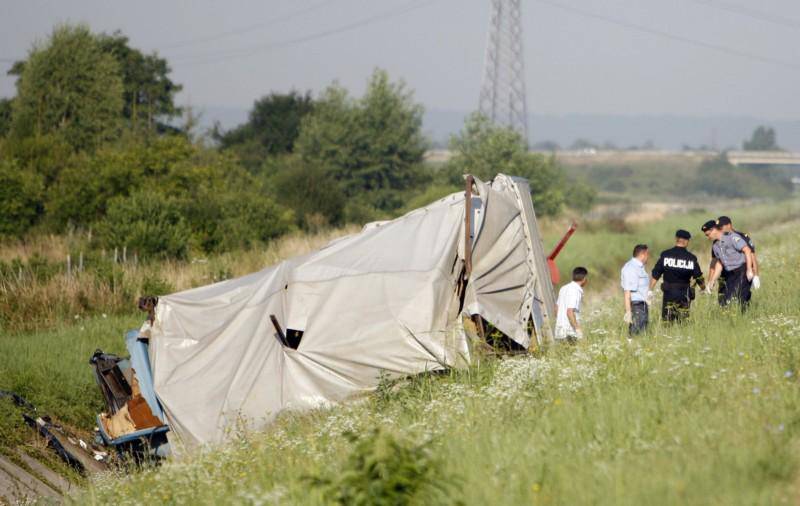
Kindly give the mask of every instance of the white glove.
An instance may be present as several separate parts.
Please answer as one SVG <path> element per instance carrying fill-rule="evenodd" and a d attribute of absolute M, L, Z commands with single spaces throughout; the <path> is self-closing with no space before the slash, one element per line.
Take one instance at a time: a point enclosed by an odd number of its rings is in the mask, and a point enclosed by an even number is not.
<path fill-rule="evenodd" d="M 624 315 L 623 319 L 624 323 L 631 325 L 633 321 L 631 312 L 626 312 Z"/>
<path fill-rule="evenodd" d="M 716 282 L 711 282 L 707 284 L 706 285 L 706 289 L 705 287 L 704 293 L 709 294 L 707 295 L 712 295 L 716 284 Z"/>
<path fill-rule="evenodd" d="M 758 277 L 757 275 L 752 278 L 752 288 L 755 290 L 759 290 L 761 286 L 759 275 Z"/>
<path fill-rule="evenodd" d="M 575 330 L 575 337 L 578 339 L 583 339 L 584 335 L 583 334 L 582 328 L 581 330 L 580 328 Z"/>
<path fill-rule="evenodd" d="M 647 296 L 646 298 L 646 302 L 648 305 L 652 305 L 653 303 L 654 297 L 655 295 L 653 291 L 649 291 Z"/>
<path fill-rule="evenodd" d="M 754 273 L 752 270 L 748 270 L 746 274 L 747 280 L 749 281 L 751 281 L 755 278 Z"/>

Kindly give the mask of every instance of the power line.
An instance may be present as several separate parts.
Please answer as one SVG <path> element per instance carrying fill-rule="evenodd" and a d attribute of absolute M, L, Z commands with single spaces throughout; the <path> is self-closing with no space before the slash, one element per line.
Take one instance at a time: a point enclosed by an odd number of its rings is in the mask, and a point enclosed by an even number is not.
<path fill-rule="evenodd" d="M 325 0 L 311 5 L 303 9 L 299 10 L 259 23 L 207 36 L 183 40 L 167 45 L 161 47 L 162 50 L 167 50 L 224 39 L 225 38 L 237 36 L 281 23 L 312 12 L 333 2 L 333 0 Z"/>
<path fill-rule="evenodd" d="M 800 20 L 751 8 L 746 6 L 733 3 L 716 0 L 692 0 L 693 2 L 721 10 L 737 14 L 761 21 L 796 29 L 800 29 Z"/>
<path fill-rule="evenodd" d="M 354 30 L 378 22 L 384 21 L 429 6 L 439 0 L 428 0 L 420 2 L 416 0 L 401 5 L 394 9 L 333 28 L 282 41 L 245 47 L 214 55 L 172 59 L 179 63 L 183 61 L 187 65 L 216 63 L 222 61 L 250 56 L 259 52 L 289 47 L 311 41 Z"/>
<path fill-rule="evenodd" d="M 789 61 L 779 59 L 738 50 L 733 48 L 678 35 L 611 17 L 577 8 L 572 6 L 551 0 L 534 0 L 540 3 L 552 6 L 588 18 L 596 19 L 632 30 L 650 34 L 696 46 L 751 60 L 797 70 L 800 70 L 800 64 Z"/>

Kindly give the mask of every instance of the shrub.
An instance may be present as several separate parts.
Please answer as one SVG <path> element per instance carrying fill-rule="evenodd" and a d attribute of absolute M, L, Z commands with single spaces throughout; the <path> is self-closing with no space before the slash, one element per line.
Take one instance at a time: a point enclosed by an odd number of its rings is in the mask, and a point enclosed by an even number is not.
<path fill-rule="evenodd" d="M 380 429 L 373 429 L 360 438 L 353 434 L 346 435 L 354 446 L 342 470 L 334 477 L 312 477 L 311 482 L 323 492 L 326 502 L 351 506 L 395 506 L 413 504 L 440 504 L 453 501 L 446 498 L 453 482 L 442 475 L 442 462 L 436 456 L 428 443 L 416 444 L 405 439 L 398 438 Z"/>
<path fill-rule="evenodd" d="M 0 161 L 0 236 L 21 236 L 38 220 L 42 206 L 41 196 L 42 190 L 42 178 L 31 172 L 20 169 L 15 162 Z"/>
<path fill-rule="evenodd" d="M 191 231 L 186 221 L 181 214 L 181 209 L 176 200 L 165 196 L 154 190 L 136 192 L 127 197 L 117 197 L 110 202 L 106 217 L 98 224 L 98 234 L 100 242 L 107 248 L 125 248 L 146 257 L 162 257 L 185 258 L 189 251 Z"/>
<path fill-rule="evenodd" d="M 144 276 L 141 281 L 141 291 L 140 296 L 147 295 L 151 295 L 160 296 L 169 294 L 175 292 L 176 288 L 168 281 L 163 279 L 154 273 L 150 272 Z"/>
<path fill-rule="evenodd" d="M 293 210 L 299 226 L 306 229 L 327 225 L 340 225 L 344 218 L 345 199 L 338 181 L 323 167 L 315 163 L 305 162 L 294 156 L 287 156 L 267 164 L 267 188 L 280 204 Z"/>
<path fill-rule="evenodd" d="M 221 220 L 215 228 L 214 240 L 218 249 L 227 250 L 243 247 L 250 247 L 260 243 L 264 244 L 275 238 L 288 232 L 291 228 L 294 221 L 294 215 L 292 211 L 279 206 L 266 195 L 253 192 L 236 194 L 232 193 L 222 197 L 220 202 L 221 212 Z"/>

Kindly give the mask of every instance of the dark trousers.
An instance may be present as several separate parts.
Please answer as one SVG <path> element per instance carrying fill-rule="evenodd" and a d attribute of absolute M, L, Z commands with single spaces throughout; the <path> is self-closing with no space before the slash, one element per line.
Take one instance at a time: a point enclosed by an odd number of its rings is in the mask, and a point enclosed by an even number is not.
<path fill-rule="evenodd" d="M 632 323 L 629 326 L 629 334 L 632 336 L 640 334 L 646 330 L 649 320 L 649 311 L 648 305 L 644 302 L 631 302 Z"/>
<path fill-rule="evenodd" d="M 689 314 L 692 297 L 691 289 L 688 285 L 684 286 L 663 286 L 662 312 L 662 320 L 668 322 L 683 321 Z"/>
<path fill-rule="evenodd" d="M 746 276 L 746 265 L 739 268 L 725 273 L 724 287 L 720 288 L 724 290 L 720 298 L 720 305 L 724 307 L 730 304 L 733 299 L 737 300 L 742 311 L 746 310 L 751 298 L 751 283 Z"/>

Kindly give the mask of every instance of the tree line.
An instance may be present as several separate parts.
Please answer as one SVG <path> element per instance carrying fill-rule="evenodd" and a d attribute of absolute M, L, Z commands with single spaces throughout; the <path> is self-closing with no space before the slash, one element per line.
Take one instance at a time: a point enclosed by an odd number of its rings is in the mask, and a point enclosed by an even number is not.
<path fill-rule="evenodd" d="M 24 238 L 39 233 L 89 232 L 92 241 L 103 248 L 126 247 L 143 257 L 185 258 L 192 254 L 256 247 L 295 229 L 309 229 L 390 218 L 460 189 L 464 172 L 488 179 L 499 172 L 529 177 L 538 214 L 555 215 L 568 206 L 585 209 L 593 204 L 594 190 L 565 176 L 553 158 L 529 153 L 524 139 L 511 130 L 498 127 L 476 114 L 468 119 L 462 131 L 449 142 L 454 158 L 443 164 L 426 163 L 423 157 L 430 144 L 422 131 L 423 109 L 406 85 L 378 69 L 370 76 L 365 93 L 357 98 L 335 83 L 314 96 L 309 92 L 270 93 L 255 101 L 246 123 L 226 131 L 217 125 L 207 135 L 197 136 L 194 112 L 175 103 L 182 86 L 172 80 L 170 64 L 156 53 L 144 54 L 121 33 L 93 33 L 87 25 L 58 25 L 45 41 L 32 47 L 26 59 L 15 63 L 8 73 L 16 77 L 16 96 L 0 100 L 0 237 Z"/>

